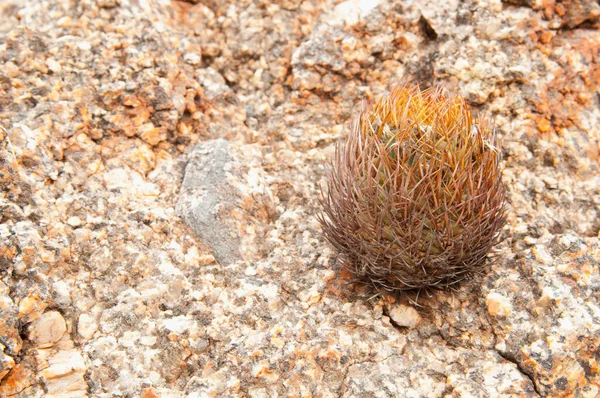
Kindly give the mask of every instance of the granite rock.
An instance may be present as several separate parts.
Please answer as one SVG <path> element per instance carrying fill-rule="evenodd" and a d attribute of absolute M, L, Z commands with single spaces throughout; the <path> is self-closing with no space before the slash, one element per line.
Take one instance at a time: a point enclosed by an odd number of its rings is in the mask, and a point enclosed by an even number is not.
<path fill-rule="evenodd" d="M 270 221 L 276 212 L 271 192 L 265 179 L 265 174 L 260 164 L 261 160 L 260 156 L 252 146 L 237 148 L 224 139 L 206 141 L 196 145 L 188 155 L 182 184 L 176 209 L 178 214 L 183 220 L 213 251 L 217 260 L 225 266 L 243 258 L 242 251 L 248 259 L 261 250 L 261 241 L 267 233 Z"/>
<path fill-rule="evenodd" d="M 592 0 L 343 1 L 325 0 L 130 1 L 4 0 L 0 7 L 0 395 L 13 397 L 82 396 L 202 397 L 327 396 L 528 397 L 598 396 L 600 329 L 598 262 L 600 258 L 600 140 L 598 3 Z M 398 297 L 363 297 L 335 272 L 336 255 L 324 239 L 317 217 L 328 159 L 360 108 L 400 80 L 442 85 L 493 118 L 503 150 L 504 177 L 511 205 L 503 242 L 485 273 L 453 290 Z"/>
<path fill-rule="evenodd" d="M 223 139 L 214 141 L 208 141 L 197 145 L 190 154 L 182 184 L 177 213 L 214 252 L 217 260 L 226 265 L 240 259 L 239 246 L 239 236 L 234 226 L 227 224 L 231 222 L 230 214 L 236 207 L 237 192 L 227 182 L 227 175 L 233 173 L 231 153 L 233 149 L 232 145 Z"/>
<path fill-rule="evenodd" d="M 32 342 L 37 348 L 44 348 L 51 347 L 63 337 L 67 329 L 65 320 L 59 312 L 55 311 L 50 311 L 45 313 L 33 322 L 29 324 L 29 331 L 28 340 Z"/>

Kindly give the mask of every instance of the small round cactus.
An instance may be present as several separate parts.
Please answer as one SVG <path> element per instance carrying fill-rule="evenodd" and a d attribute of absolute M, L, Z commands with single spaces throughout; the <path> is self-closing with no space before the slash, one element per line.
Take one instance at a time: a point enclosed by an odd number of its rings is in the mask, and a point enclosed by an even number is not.
<path fill-rule="evenodd" d="M 455 284 L 482 270 L 491 249 L 499 240 L 499 233 L 505 222 L 505 188 L 501 180 L 500 151 L 496 148 L 493 128 L 485 117 L 475 119 L 464 99 L 445 95 L 441 89 L 422 90 L 418 87 L 399 85 L 372 106 L 362 111 L 347 138 L 339 142 L 328 178 L 328 192 L 323 198 L 324 214 L 321 218 L 325 236 L 341 255 L 340 268 L 360 283 L 380 291 L 405 291 L 426 288 L 441 288 Z"/>

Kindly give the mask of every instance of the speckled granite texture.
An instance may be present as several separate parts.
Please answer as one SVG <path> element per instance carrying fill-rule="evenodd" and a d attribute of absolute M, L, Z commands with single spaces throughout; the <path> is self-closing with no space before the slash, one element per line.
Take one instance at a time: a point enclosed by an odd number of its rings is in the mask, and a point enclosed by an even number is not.
<path fill-rule="evenodd" d="M 302 1 L 0 0 L 0 397 L 28 397 L 596 397 L 600 395 L 600 146 L 600 6 L 596 0 Z M 328 159 L 362 103 L 382 94 L 399 79 L 443 86 L 466 97 L 472 107 L 493 117 L 503 146 L 503 167 L 511 205 L 497 260 L 484 275 L 454 290 L 413 297 L 360 299 L 332 271 L 336 256 L 324 240 L 316 217 Z M 184 223 L 194 206 L 201 208 L 195 232 Z"/>

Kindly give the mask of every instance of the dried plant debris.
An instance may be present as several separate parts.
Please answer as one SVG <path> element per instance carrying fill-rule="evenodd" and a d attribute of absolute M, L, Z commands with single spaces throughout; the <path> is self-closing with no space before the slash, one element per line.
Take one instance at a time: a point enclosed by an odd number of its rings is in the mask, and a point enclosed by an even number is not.
<path fill-rule="evenodd" d="M 499 233 L 505 222 L 505 191 L 499 166 L 500 153 L 495 144 L 495 136 L 489 120 L 483 117 L 475 119 L 463 98 L 448 96 L 439 89 L 422 90 L 418 87 L 399 85 L 373 106 L 361 112 L 348 137 L 338 145 L 329 178 L 329 192 L 324 198 L 325 217 L 322 221 L 326 237 L 343 256 L 341 268 L 350 274 L 359 282 L 378 290 L 401 291 L 453 285 L 481 270 L 491 249 L 499 241 Z"/>

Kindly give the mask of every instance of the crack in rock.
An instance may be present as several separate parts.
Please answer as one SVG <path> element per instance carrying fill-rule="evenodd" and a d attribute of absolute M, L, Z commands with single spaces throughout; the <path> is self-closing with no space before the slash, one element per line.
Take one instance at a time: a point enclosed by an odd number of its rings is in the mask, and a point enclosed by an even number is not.
<path fill-rule="evenodd" d="M 542 396 L 540 392 L 537 384 L 534 377 L 533 372 L 527 371 L 519 362 L 513 355 L 496 349 L 494 351 L 501 357 L 507 361 L 512 363 L 516 365 L 518 371 L 531 382 L 534 389 L 537 395 L 541 397 Z"/>

